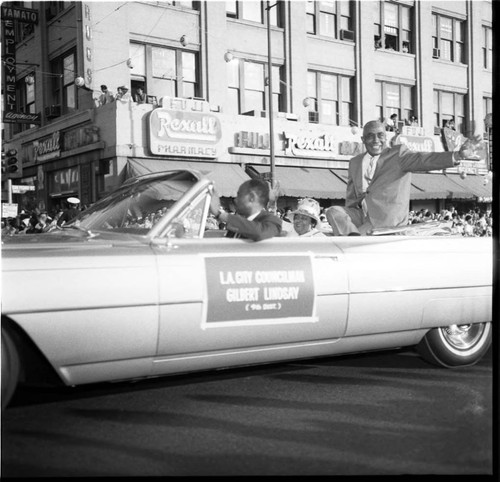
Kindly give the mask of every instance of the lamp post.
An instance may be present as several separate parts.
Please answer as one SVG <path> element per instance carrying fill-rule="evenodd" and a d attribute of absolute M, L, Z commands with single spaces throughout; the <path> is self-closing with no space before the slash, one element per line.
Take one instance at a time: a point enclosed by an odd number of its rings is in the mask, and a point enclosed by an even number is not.
<path fill-rule="evenodd" d="M 270 9 L 277 5 L 275 4 L 271 6 L 269 0 L 267 0 L 266 13 L 267 11 L 267 29 L 268 51 L 268 107 L 270 139 L 270 178 L 271 188 L 274 189 L 275 185 L 275 164 L 274 141 L 274 130 L 273 107 L 273 93 L 272 70 L 271 38 L 270 17 Z"/>

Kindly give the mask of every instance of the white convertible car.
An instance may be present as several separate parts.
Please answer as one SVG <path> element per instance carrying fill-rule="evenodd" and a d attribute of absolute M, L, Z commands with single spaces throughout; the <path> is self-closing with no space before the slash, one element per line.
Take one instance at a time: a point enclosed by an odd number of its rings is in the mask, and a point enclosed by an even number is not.
<path fill-rule="evenodd" d="M 2 407 L 7 405 L 20 381 L 57 381 L 69 386 L 97 382 L 136 379 L 205 370 L 411 346 L 416 346 L 425 359 L 446 368 L 475 364 L 490 347 L 492 327 L 492 238 L 466 238 L 459 236 L 415 236 L 393 235 L 319 238 L 281 237 L 258 242 L 223 237 L 223 231 L 205 229 L 213 183 L 194 171 L 171 171 L 133 179 L 80 215 L 74 223 L 53 233 L 4 237 L 2 251 Z"/>

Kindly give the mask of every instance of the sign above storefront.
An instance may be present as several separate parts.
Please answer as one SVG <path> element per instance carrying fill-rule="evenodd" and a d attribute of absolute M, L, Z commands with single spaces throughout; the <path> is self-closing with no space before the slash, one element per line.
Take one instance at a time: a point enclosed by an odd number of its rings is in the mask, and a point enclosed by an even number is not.
<path fill-rule="evenodd" d="M 284 132 L 283 134 L 286 142 L 285 154 L 297 157 L 322 158 L 330 158 L 342 156 L 347 156 L 351 157 L 363 152 L 363 146 L 361 142 L 353 141 L 339 140 L 336 136 L 324 134 L 320 135 L 306 134 L 308 135 Z"/>
<path fill-rule="evenodd" d="M 44 161 L 56 158 L 60 156 L 61 149 L 60 140 L 60 131 L 55 131 L 51 136 L 40 139 L 33 142 L 34 161 Z"/>
<path fill-rule="evenodd" d="M 425 130 L 423 127 L 417 126 L 403 126 L 402 130 L 401 131 L 402 135 L 409 136 L 425 136 Z"/>
<path fill-rule="evenodd" d="M 411 151 L 418 152 L 435 152 L 435 147 L 434 142 L 432 138 L 419 136 L 399 135 L 394 139 L 393 144 L 402 144 L 408 147 Z"/>
<path fill-rule="evenodd" d="M 199 98 L 191 98 L 189 99 L 185 98 L 171 97 L 165 96 L 160 99 L 160 104 L 162 108 L 170 110 L 174 110 L 190 112 L 210 112 L 210 104 L 203 99 Z"/>
<path fill-rule="evenodd" d="M 171 110 L 159 108 L 152 111 L 149 118 L 149 139 L 150 149 L 153 154 L 162 155 L 189 157 L 216 158 L 218 153 L 217 146 L 221 138 L 221 125 L 218 117 L 210 113 L 176 110 Z"/>

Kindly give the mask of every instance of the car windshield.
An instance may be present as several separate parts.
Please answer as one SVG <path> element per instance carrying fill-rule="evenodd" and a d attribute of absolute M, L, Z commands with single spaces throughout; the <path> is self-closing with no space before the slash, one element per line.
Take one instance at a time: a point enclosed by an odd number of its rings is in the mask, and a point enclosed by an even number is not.
<path fill-rule="evenodd" d="M 68 225 L 91 231 L 118 231 L 139 234 L 146 234 L 169 210 L 181 197 L 197 183 L 199 179 L 189 171 L 173 171 L 169 173 L 148 175 L 126 181 L 120 188 L 81 213 Z"/>

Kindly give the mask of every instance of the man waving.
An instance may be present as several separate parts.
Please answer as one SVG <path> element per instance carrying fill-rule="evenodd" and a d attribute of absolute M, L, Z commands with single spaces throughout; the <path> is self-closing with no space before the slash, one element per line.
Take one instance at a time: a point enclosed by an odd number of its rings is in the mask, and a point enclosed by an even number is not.
<path fill-rule="evenodd" d="M 467 158 L 472 147 L 470 141 L 466 141 L 457 152 L 424 153 L 410 151 L 405 145 L 399 145 L 389 148 L 386 144 L 386 132 L 384 124 L 379 121 L 370 121 L 364 126 L 362 140 L 368 152 L 351 158 L 349 165 L 345 207 L 334 206 L 326 210 L 326 216 L 335 236 L 368 234 L 375 228 L 390 228 L 408 225 L 408 216 L 411 180 L 411 172 L 440 170 L 459 165 L 461 160 Z"/>

